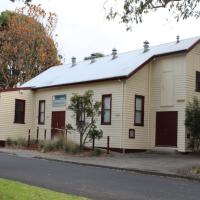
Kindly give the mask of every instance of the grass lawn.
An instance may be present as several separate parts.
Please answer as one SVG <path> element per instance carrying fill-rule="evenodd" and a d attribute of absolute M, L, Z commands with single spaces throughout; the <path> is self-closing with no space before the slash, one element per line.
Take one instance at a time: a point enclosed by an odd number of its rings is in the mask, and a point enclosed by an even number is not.
<path fill-rule="evenodd" d="M 86 200 L 86 198 L 78 197 L 70 195 L 62 194 L 64 193 L 53 192 L 53 191 L 37 187 L 30 186 L 22 183 L 17 182 L 4 179 L 0 179 L 0 200 Z"/>
<path fill-rule="evenodd" d="M 200 175 L 200 167 L 193 167 L 192 172 L 195 174 Z"/>

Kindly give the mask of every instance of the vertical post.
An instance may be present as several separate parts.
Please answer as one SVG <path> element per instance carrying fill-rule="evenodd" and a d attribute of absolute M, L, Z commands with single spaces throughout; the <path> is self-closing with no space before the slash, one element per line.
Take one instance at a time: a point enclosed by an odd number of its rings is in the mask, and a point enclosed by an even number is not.
<path fill-rule="evenodd" d="M 46 130 L 45 128 L 44 135 L 44 140 L 46 140 Z"/>
<path fill-rule="evenodd" d="M 39 127 L 37 127 L 37 137 L 36 141 L 38 144 L 39 138 Z"/>
<path fill-rule="evenodd" d="M 28 137 L 28 147 L 30 147 L 30 130 L 29 128 Z"/>
<path fill-rule="evenodd" d="M 92 144 L 92 149 L 94 152 L 95 146 L 95 137 L 93 135 Z"/>
<path fill-rule="evenodd" d="M 110 136 L 107 136 L 107 154 L 111 153 L 110 152 Z"/>

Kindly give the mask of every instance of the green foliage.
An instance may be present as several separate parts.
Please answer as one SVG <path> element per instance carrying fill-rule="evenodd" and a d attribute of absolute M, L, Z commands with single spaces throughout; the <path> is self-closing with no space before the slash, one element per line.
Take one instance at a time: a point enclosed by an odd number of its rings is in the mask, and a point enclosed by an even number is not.
<path fill-rule="evenodd" d="M 96 148 L 95 147 L 93 154 L 95 156 L 101 156 L 103 152 L 102 149 Z"/>
<path fill-rule="evenodd" d="M 7 146 L 12 146 L 16 145 L 16 141 L 11 139 L 12 138 L 7 138 L 6 143 Z"/>
<path fill-rule="evenodd" d="M 47 152 L 52 151 L 62 150 L 64 145 L 64 139 L 63 137 L 59 137 L 57 138 L 53 139 L 55 140 L 42 141 L 39 143 L 40 149 L 44 150 L 43 151 L 43 152 Z"/>
<path fill-rule="evenodd" d="M 44 144 L 43 149 L 42 147 L 43 152 L 48 152 L 56 150 L 56 144 L 52 141 L 48 141 L 45 143 Z"/>
<path fill-rule="evenodd" d="M 14 139 L 8 138 L 6 141 L 6 145 L 8 146 L 17 147 L 21 148 L 26 147 L 28 146 L 28 142 L 26 138 L 20 137 L 16 139 Z M 30 141 L 30 145 L 32 145 L 36 144 L 36 140 L 32 139 Z"/>
<path fill-rule="evenodd" d="M 7 11 L 2 12 L 0 16 L 0 27 L 7 27 L 8 26 L 8 22 L 10 17 L 13 13 L 13 12 L 7 10 Z"/>
<path fill-rule="evenodd" d="M 199 12 L 198 8 L 200 1 L 200 0 L 148 0 L 144 1 L 144 0 L 109 0 L 105 2 L 104 7 L 108 12 L 107 14 L 107 18 L 108 20 L 115 19 L 117 18 L 120 22 L 126 24 L 127 26 L 127 30 L 130 30 L 133 22 L 140 23 L 143 21 L 143 17 L 148 13 L 157 11 L 159 9 L 166 8 L 164 9 L 168 10 L 170 15 L 174 16 L 174 18 L 178 21 L 181 19 L 186 19 L 190 17 L 192 17 L 199 18 L 200 14 L 200 10 Z"/>
<path fill-rule="evenodd" d="M 192 167 L 192 172 L 195 174 L 200 175 L 200 167 L 194 167 L 193 169 Z"/>
<path fill-rule="evenodd" d="M 28 5 L 32 0 L 22 0 L 20 1 L 22 1 L 26 4 Z M 16 0 L 10 0 L 11 2 L 15 2 Z M 18 0 L 19 2 L 20 0 Z"/>
<path fill-rule="evenodd" d="M 44 152 L 57 151 L 65 151 L 63 152 L 75 154 L 79 152 L 79 146 L 70 140 L 67 139 L 63 137 L 59 137 L 52 140 L 44 141 L 40 141 L 39 144 L 40 149 Z"/>
<path fill-rule="evenodd" d="M 72 141 L 68 139 L 69 140 L 65 140 L 63 147 L 65 152 L 68 153 L 70 153 L 75 154 L 79 152 L 79 146 Z"/>
<path fill-rule="evenodd" d="M 99 116 L 101 112 L 100 111 L 101 102 L 94 101 L 93 96 L 93 91 L 89 90 L 90 91 L 87 91 L 82 95 L 75 94 L 75 95 L 71 97 L 70 104 L 68 108 L 69 110 L 73 111 L 73 116 L 76 120 L 76 124 L 74 128 L 71 124 L 67 124 L 66 127 L 69 133 L 78 133 L 80 136 L 80 149 L 81 151 L 86 143 L 86 142 L 90 142 L 93 139 L 100 139 L 103 135 L 103 131 L 98 129 L 97 128 L 96 124 Z"/>
<path fill-rule="evenodd" d="M 14 181 L 4 179 L 0 179 L 0 199 L 3 200 L 86 200 L 86 198 L 78 197 L 71 195 L 69 195 L 52 191 L 47 189 L 36 187 Z"/>
<path fill-rule="evenodd" d="M 189 144 L 189 148 L 190 148 L 194 151 L 199 151 L 200 149 L 200 100 L 199 102 L 198 98 L 194 97 L 192 102 L 189 102 L 186 108 L 186 114 L 185 125 L 187 129 L 187 131 L 191 136 Z"/>
<path fill-rule="evenodd" d="M 20 147 L 27 147 L 27 140 L 24 138 L 18 138 L 16 141 L 17 146 Z"/>
<path fill-rule="evenodd" d="M 92 59 L 92 55 L 95 55 L 95 58 L 98 58 L 106 56 L 102 53 L 97 52 L 92 54 L 91 55 L 84 58 L 84 60 L 91 60 Z"/>

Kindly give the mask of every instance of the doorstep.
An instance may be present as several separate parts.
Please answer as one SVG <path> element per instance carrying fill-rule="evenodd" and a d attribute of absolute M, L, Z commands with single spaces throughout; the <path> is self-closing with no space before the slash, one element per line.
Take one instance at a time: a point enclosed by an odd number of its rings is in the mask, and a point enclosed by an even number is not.
<path fill-rule="evenodd" d="M 151 149 L 147 151 L 153 153 L 168 154 L 177 154 L 178 152 L 178 151 L 177 147 L 154 147 Z"/>

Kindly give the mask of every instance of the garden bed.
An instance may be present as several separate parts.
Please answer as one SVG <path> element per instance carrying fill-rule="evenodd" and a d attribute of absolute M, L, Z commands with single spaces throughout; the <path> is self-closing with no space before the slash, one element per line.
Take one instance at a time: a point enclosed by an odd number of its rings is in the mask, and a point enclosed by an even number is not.
<path fill-rule="evenodd" d="M 88 157 L 89 156 L 111 156 L 109 153 L 108 155 L 105 149 L 95 148 L 93 150 L 89 148 L 83 148 L 83 150 L 81 152 L 79 145 L 78 145 L 73 142 L 62 137 L 60 137 L 53 140 L 48 140 L 44 141 L 44 140 L 41 141 L 31 140 L 29 146 L 27 140 L 23 139 L 24 138 L 19 138 L 15 140 L 8 139 L 6 142 L 6 147 L 9 148 L 15 149 L 32 150 L 38 151 L 42 153 L 52 152 L 56 153 L 57 152 L 63 155 L 71 155 L 84 157 L 84 156 Z"/>

